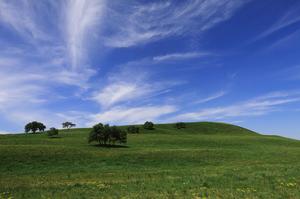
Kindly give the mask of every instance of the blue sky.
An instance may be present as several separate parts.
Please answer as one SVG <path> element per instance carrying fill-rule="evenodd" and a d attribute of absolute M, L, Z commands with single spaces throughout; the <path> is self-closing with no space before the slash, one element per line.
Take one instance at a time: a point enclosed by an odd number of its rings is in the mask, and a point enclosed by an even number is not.
<path fill-rule="evenodd" d="M 63 121 L 69 120 L 83 127 L 92 125 L 99 122 L 114 124 L 123 124 L 142 123 L 147 120 L 158 122 L 197 121 L 221 121 L 240 125 L 267 134 L 275 134 L 300 139 L 300 59 L 300 4 L 298 0 L 194 0 L 154 1 L 139 0 L 133 1 L 113 0 L 63 0 L 59 1 L 43 0 L 1 0 L 0 6 L 0 133 L 21 132 L 28 121 L 35 120 L 42 121 L 49 127 L 59 127 Z"/>

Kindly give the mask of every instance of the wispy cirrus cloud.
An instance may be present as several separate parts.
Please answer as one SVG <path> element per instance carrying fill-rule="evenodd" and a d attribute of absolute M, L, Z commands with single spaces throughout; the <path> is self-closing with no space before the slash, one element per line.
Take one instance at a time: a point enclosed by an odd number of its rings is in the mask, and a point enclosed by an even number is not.
<path fill-rule="evenodd" d="M 176 111 L 176 107 L 175 106 L 167 105 L 161 105 L 157 106 L 152 106 L 130 107 L 132 108 L 124 107 L 115 107 L 109 110 L 102 112 L 98 114 L 91 115 L 91 119 L 88 125 L 92 125 L 96 123 L 103 122 L 103 123 L 124 124 L 132 124 L 143 123 L 148 120 L 152 121 L 156 121 L 162 116 L 172 113 Z"/>
<path fill-rule="evenodd" d="M 213 54 L 206 52 L 185 52 L 183 53 L 175 53 L 169 54 L 153 57 L 153 61 L 158 62 L 169 61 L 184 60 L 188 59 L 199 58 L 211 55 Z"/>
<path fill-rule="evenodd" d="M 48 40 L 49 38 L 47 34 L 45 33 L 43 28 L 38 23 L 38 16 L 42 16 L 41 12 L 38 8 L 43 6 L 43 3 L 39 1 L 34 5 L 29 1 L 22 0 L 18 1 L 0 1 L 0 21 L 18 33 L 22 37 L 28 41 L 35 42 L 34 40 Z"/>
<path fill-rule="evenodd" d="M 71 64 L 74 70 L 79 67 L 86 61 L 88 51 L 87 50 L 87 42 L 91 36 L 91 32 L 94 32 L 94 36 L 98 32 L 101 27 L 101 24 L 105 10 L 106 1 L 104 0 L 99 1 L 81 0 L 70 0 L 65 3 L 65 10 L 66 14 L 65 19 L 66 29 L 62 30 L 65 34 L 66 44 L 70 58 Z"/>
<path fill-rule="evenodd" d="M 55 114 L 55 110 L 47 109 L 47 104 L 55 102 L 61 99 L 62 95 L 67 95 L 69 99 L 73 97 L 72 91 L 77 92 L 78 89 L 85 89 L 89 87 L 89 78 L 95 74 L 97 70 L 90 65 L 88 56 L 89 49 L 89 45 L 94 38 L 90 33 L 100 28 L 105 1 L 72 0 L 56 1 L 37 1 L 25 0 L 13 1 L 0 1 L 0 28 L 4 30 L 4 37 L 0 38 L 1 49 L 0 50 L 0 77 L 2 80 L 0 83 L 0 111 L 7 119 L 12 121 L 19 125 L 31 119 L 48 121 L 52 124 L 62 119 Z M 62 87 L 68 91 L 63 93 L 57 89 Z M 13 38 L 7 37 L 7 32 Z"/>
<path fill-rule="evenodd" d="M 295 6 L 287 12 L 278 20 L 266 30 L 257 36 L 253 39 L 250 41 L 252 42 L 265 38 L 277 32 L 289 27 L 290 26 L 295 24 L 300 23 L 300 18 L 299 14 L 300 10 L 299 5 L 300 5 L 298 2 L 298 6 Z M 282 41 L 285 38 L 281 38 Z M 286 37 L 289 37 L 289 33 L 288 36 Z"/>
<path fill-rule="evenodd" d="M 96 72 L 89 63 L 88 55 L 89 49 L 89 45 L 95 37 L 91 37 L 90 32 L 95 32 L 100 29 L 102 17 L 106 1 L 71 0 L 61 1 L 40 1 L 36 2 L 24 0 L 18 1 L 0 1 L 0 26 L 8 27 L 12 33 L 19 36 L 19 40 L 23 42 L 21 46 L 18 42 L 13 49 L 19 49 L 25 53 L 20 53 L 16 51 L 11 51 L 7 50 L 6 56 L 13 57 L 17 55 L 18 59 L 22 59 L 24 65 L 26 65 L 27 70 L 38 71 L 42 66 L 44 71 L 55 72 L 58 80 L 63 84 L 73 85 L 86 87 L 86 83 Z M 4 41 L 3 49 L 13 47 L 11 46 L 6 46 Z M 33 66 L 38 65 L 38 70 Z M 57 59 L 60 63 L 54 63 Z"/>
<path fill-rule="evenodd" d="M 240 102 L 232 105 L 226 106 L 208 108 L 198 111 L 196 111 L 180 114 L 170 119 L 173 121 L 184 120 L 188 121 L 211 120 L 217 120 L 236 117 L 249 116 L 255 116 L 264 115 L 277 110 L 277 108 L 281 105 L 292 103 L 300 102 L 300 92 L 275 92 L 271 93 L 261 96 L 255 98 L 244 102 Z"/>
<path fill-rule="evenodd" d="M 196 31 L 199 33 L 206 30 L 231 17 L 233 13 L 247 1 L 225 0 L 221 1 L 217 0 L 208 1 L 194 0 L 189 0 L 187 1 L 178 1 L 180 2 L 169 1 L 144 3 L 132 2 L 126 2 L 126 5 L 118 1 L 119 5 L 112 3 L 109 5 L 114 9 L 111 9 L 109 14 L 113 22 L 111 26 L 109 26 L 107 31 L 110 36 L 105 36 L 104 41 L 107 46 L 114 47 L 129 47 L 158 40 L 169 36 L 189 34 Z"/>
<path fill-rule="evenodd" d="M 151 78 L 151 74 L 145 69 L 141 70 L 137 69 L 134 64 L 132 65 L 130 64 L 123 67 L 119 70 L 112 73 L 108 75 L 108 80 L 104 87 L 93 92 L 91 99 L 101 105 L 102 108 L 106 109 L 114 106 L 120 104 L 124 103 L 128 105 L 135 103 L 141 104 L 151 99 L 168 92 L 173 88 L 178 85 L 183 84 L 183 82 L 170 80 L 166 81 L 159 81 L 153 82 Z"/>
<path fill-rule="evenodd" d="M 220 91 L 218 92 L 213 94 L 209 96 L 195 101 L 194 104 L 199 104 L 208 102 L 222 97 L 228 93 L 225 91 Z"/>

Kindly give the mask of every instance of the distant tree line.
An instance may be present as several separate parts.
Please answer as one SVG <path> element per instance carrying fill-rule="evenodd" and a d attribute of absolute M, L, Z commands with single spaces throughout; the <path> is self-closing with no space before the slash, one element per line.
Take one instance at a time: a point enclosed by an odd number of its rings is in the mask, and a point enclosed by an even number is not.
<path fill-rule="evenodd" d="M 116 143 L 121 144 L 126 144 L 127 142 L 127 133 L 134 134 L 139 134 L 140 132 L 140 128 L 134 125 L 129 126 L 127 127 L 127 131 L 115 126 L 111 126 L 107 124 L 103 125 L 102 123 L 98 123 L 92 127 L 92 129 L 89 134 L 88 141 L 90 143 L 94 142 L 98 142 L 101 145 L 115 145 Z M 32 121 L 25 125 L 25 132 L 28 133 L 44 132 L 46 128 L 46 127 L 43 123 L 35 121 Z M 47 135 L 50 137 L 54 137 L 58 135 L 59 131 L 59 130 L 53 127 L 47 131 Z M 154 123 L 150 121 L 146 121 L 143 125 L 144 130 L 154 130 Z M 76 126 L 77 125 L 71 122 L 67 121 L 63 123 L 62 122 L 62 127 L 65 128 L 69 129 Z M 178 122 L 176 123 L 175 124 L 175 128 L 180 129 L 186 128 L 186 124 L 183 122 Z"/>
<path fill-rule="evenodd" d="M 24 128 L 26 133 L 32 133 L 34 134 L 38 132 L 40 133 L 45 132 L 46 127 L 43 123 L 35 121 L 34 121 L 27 123 Z M 47 135 L 50 137 L 54 137 L 58 135 L 59 130 L 53 127 L 47 131 Z M 76 124 L 67 121 L 67 122 L 62 123 L 63 128 L 65 128 L 69 129 L 76 126 Z"/>

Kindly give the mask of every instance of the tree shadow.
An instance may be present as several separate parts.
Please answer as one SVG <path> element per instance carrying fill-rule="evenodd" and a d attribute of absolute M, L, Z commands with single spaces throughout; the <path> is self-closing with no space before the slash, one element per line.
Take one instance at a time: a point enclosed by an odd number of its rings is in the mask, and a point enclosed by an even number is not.
<path fill-rule="evenodd" d="M 63 138 L 61 137 L 63 136 L 48 136 L 48 138 L 53 139 Z"/>
<path fill-rule="evenodd" d="M 118 145 L 104 144 L 98 144 L 94 145 L 91 145 L 95 147 L 108 148 L 130 148 L 128 146 L 124 145 Z"/>

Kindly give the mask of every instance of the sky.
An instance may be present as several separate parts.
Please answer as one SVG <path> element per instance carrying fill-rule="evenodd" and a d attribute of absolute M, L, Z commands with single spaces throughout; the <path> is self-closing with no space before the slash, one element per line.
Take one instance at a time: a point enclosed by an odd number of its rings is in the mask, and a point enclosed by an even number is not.
<path fill-rule="evenodd" d="M 245 127 L 264 134 L 271 134 L 300 139 L 300 2 L 296 0 L 135 0 L 128 1 L 120 0 L 62 0 L 58 1 L 46 0 L 0 0 L 0 133 L 15 133 L 22 132 L 26 123 L 36 120 L 44 123 L 48 127 L 60 127 L 62 122 L 69 121 L 76 123 L 80 127 L 88 127 L 100 122 L 115 125 L 144 123 L 147 119 L 156 123 L 207 121 L 225 122 Z"/>

